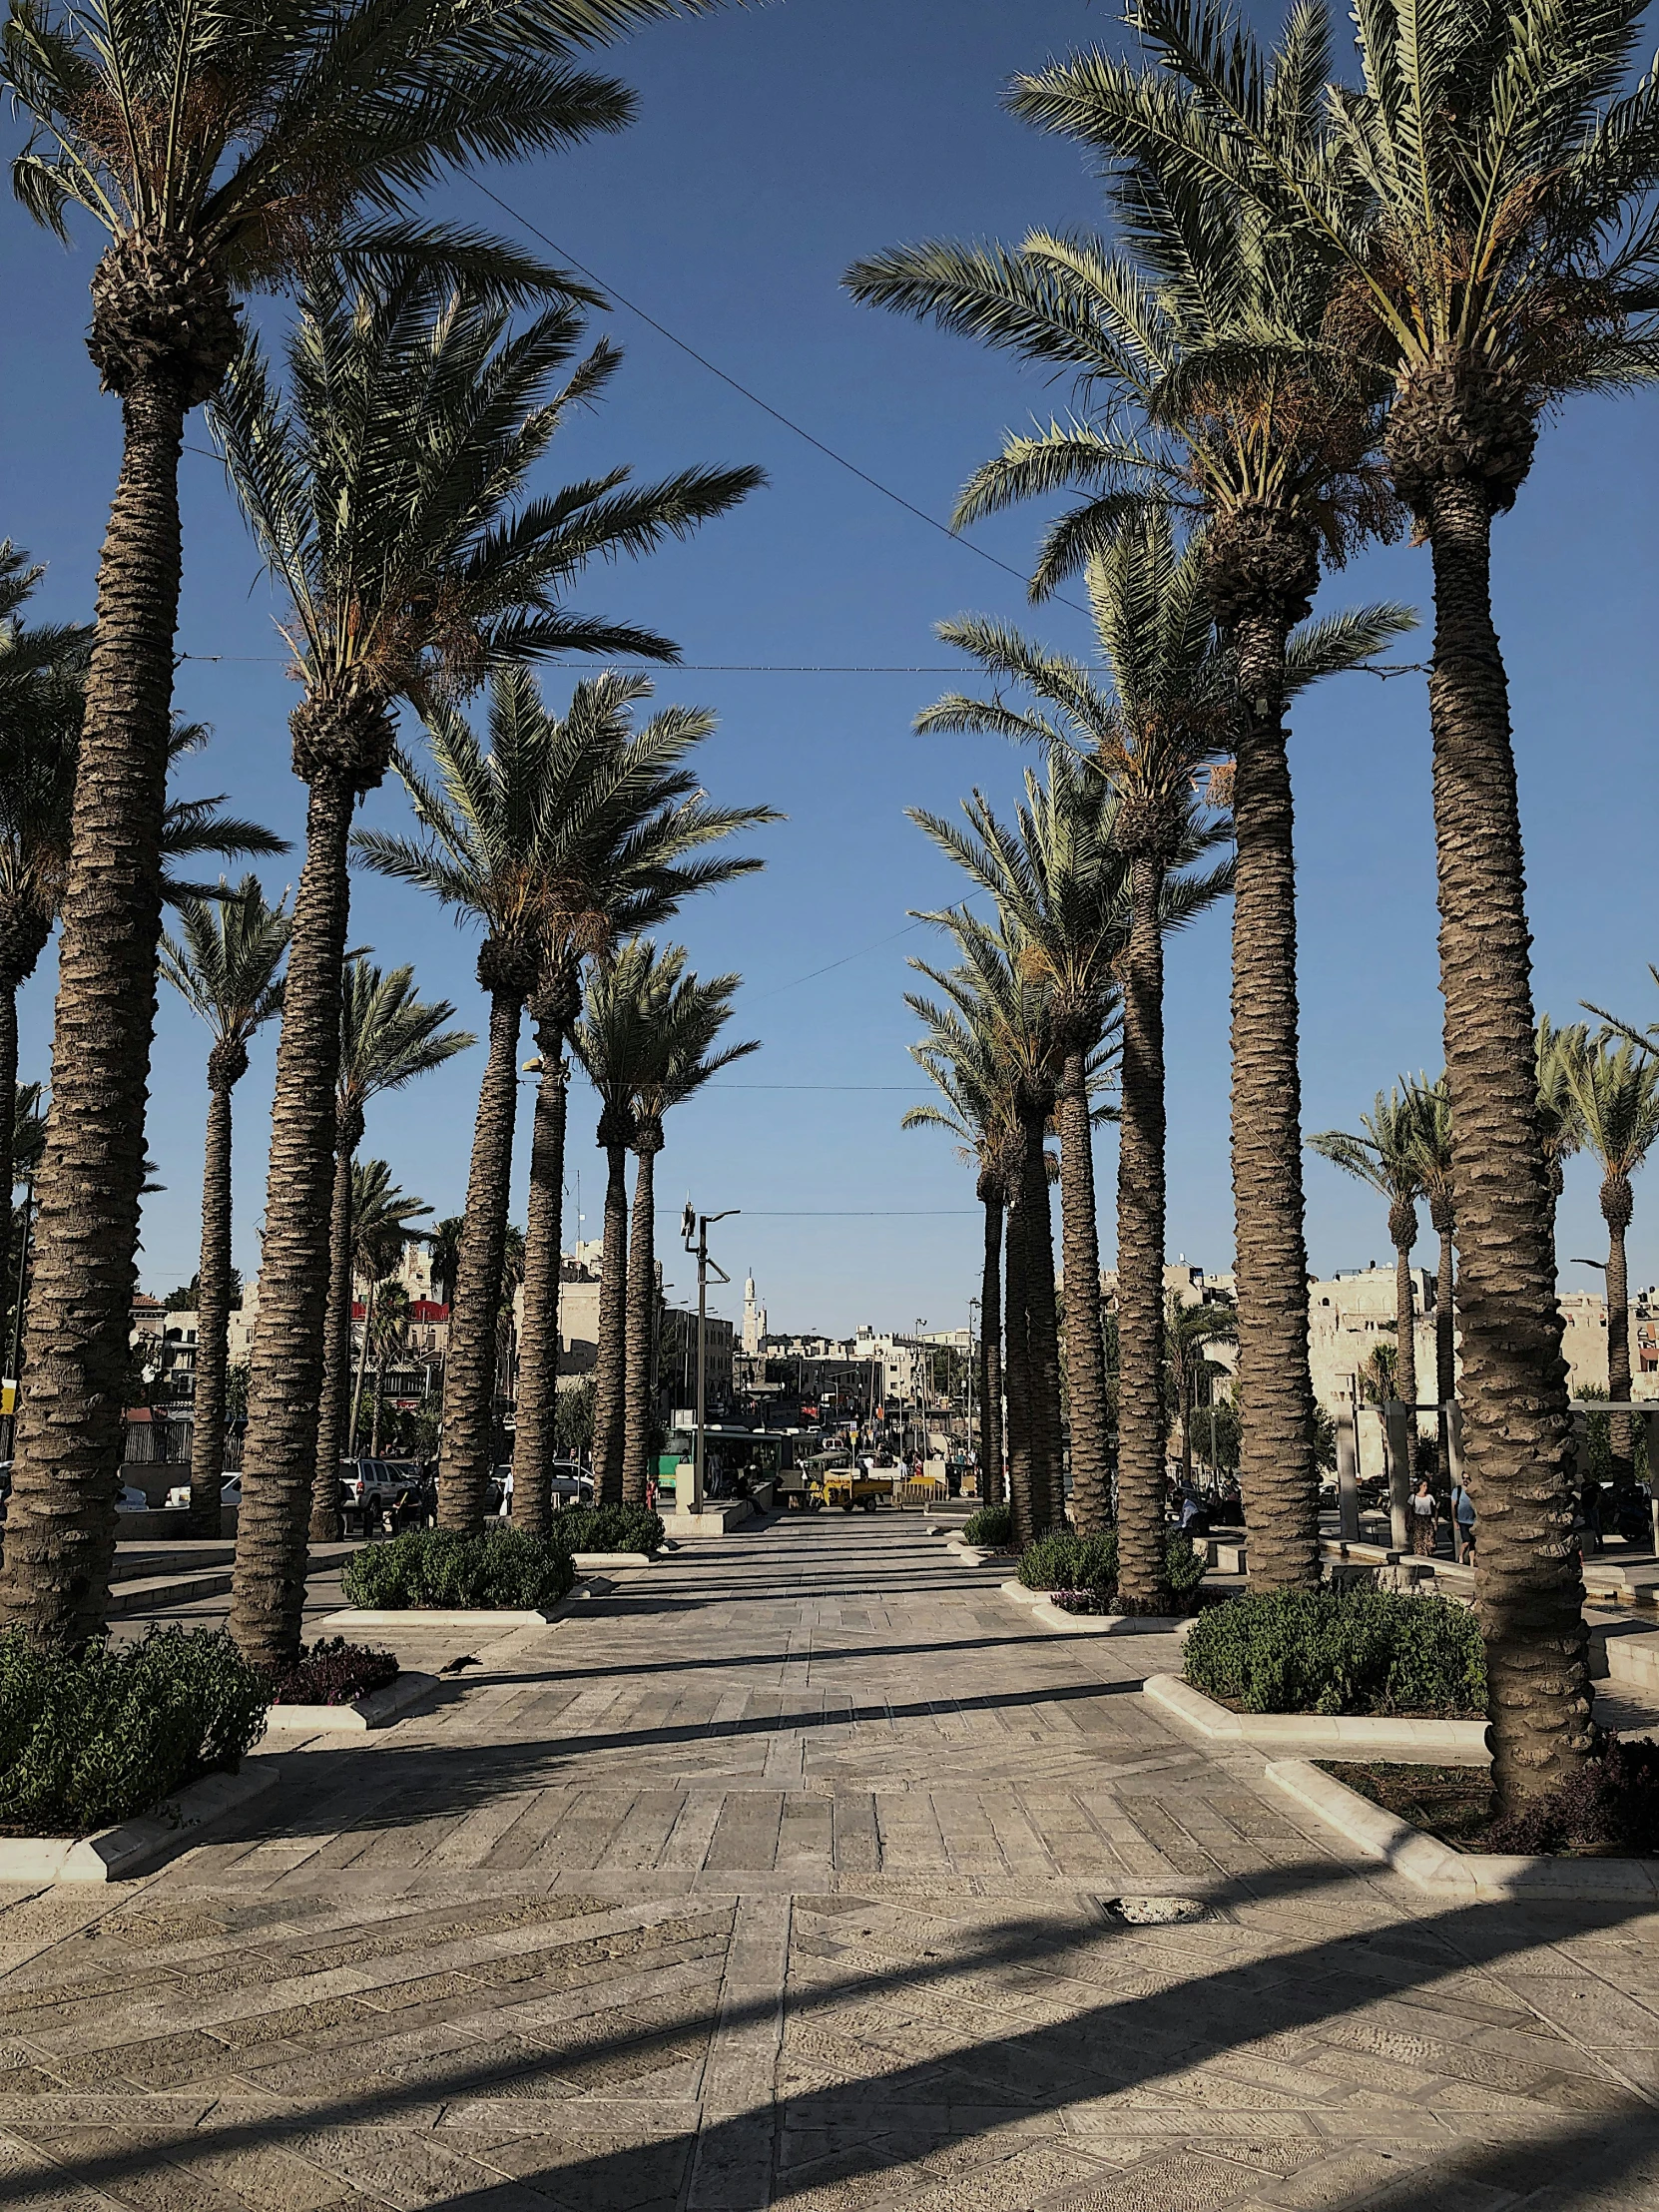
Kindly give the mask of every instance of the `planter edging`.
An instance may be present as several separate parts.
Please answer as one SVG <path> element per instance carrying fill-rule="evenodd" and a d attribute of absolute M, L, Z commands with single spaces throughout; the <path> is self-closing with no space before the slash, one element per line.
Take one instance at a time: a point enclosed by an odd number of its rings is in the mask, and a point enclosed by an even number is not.
<path fill-rule="evenodd" d="M 249 1756 L 238 1772 L 207 1775 L 163 1803 L 165 1808 L 82 1838 L 0 1838 L 0 1883 L 66 1885 L 109 1883 L 145 1872 L 201 1842 L 219 1824 L 276 1788 L 280 1776 L 278 1761 Z"/>
<path fill-rule="evenodd" d="M 436 1677 L 413 1670 L 401 1670 L 395 1678 L 380 1689 L 343 1705 L 296 1704 L 273 1705 L 267 1711 L 268 1731 L 284 1735 L 329 1733 L 352 1734 L 382 1728 L 394 1723 L 438 1686 Z"/>
<path fill-rule="evenodd" d="M 553 1625 L 562 1617 L 569 1595 L 549 1610 L 446 1609 L 432 1608 L 393 1610 L 346 1608 L 326 1616 L 317 1625 L 321 1629 L 343 1634 L 356 1630 L 495 1628 L 508 1632 L 519 1629 Z"/>
<path fill-rule="evenodd" d="M 1051 1630 L 1066 1634 L 1105 1635 L 1163 1634 L 1183 1637 L 1191 1627 L 1195 1616 L 1148 1616 L 1109 1614 L 1075 1614 L 1055 1605 L 1047 1594 L 1031 1593 L 1038 1598 L 1032 1609 L 1033 1618 Z"/>
<path fill-rule="evenodd" d="M 656 1562 L 656 1556 L 642 1551 L 588 1552 L 572 1553 L 574 1565 L 580 1573 L 599 1571 L 609 1572 L 649 1568 Z"/>
<path fill-rule="evenodd" d="M 1419 1889 L 1454 1899 L 1557 1900 L 1601 1901 L 1659 1899 L 1659 1860 L 1576 1860 L 1544 1856 L 1457 1853 L 1375 1804 L 1304 1759 L 1269 1763 L 1265 1774 L 1274 1785 L 1370 1857 L 1382 1862 Z"/>
<path fill-rule="evenodd" d="M 1484 1764 L 1485 1721 L 1415 1719 L 1404 1716 L 1339 1716 L 1235 1713 L 1178 1676 L 1158 1675 L 1147 1678 L 1142 1694 L 1211 1740 L 1245 1744 L 1298 1742 L 1321 1750 L 1359 1754 L 1367 1750 L 1406 1749 L 1447 1753 L 1454 1764 Z"/>

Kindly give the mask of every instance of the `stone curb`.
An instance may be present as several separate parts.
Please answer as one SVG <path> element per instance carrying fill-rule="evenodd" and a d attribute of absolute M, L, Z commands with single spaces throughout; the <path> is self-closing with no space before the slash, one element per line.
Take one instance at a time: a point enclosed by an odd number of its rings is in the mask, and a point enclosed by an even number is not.
<path fill-rule="evenodd" d="M 136 1875 L 195 1846 L 217 1825 L 275 1789 L 280 1778 L 279 1762 L 267 1758 L 245 1760 L 238 1774 L 210 1774 L 180 1792 L 160 1810 L 78 1840 L 58 1838 L 0 1838 L 0 1883 L 52 1885 L 107 1883 Z"/>
<path fill-rule="evenodd" d="M 286 1734 L 352 1734 L 382 1728 L 396 1721 L 438 1686 L 436 1677 L 416 1671 L 402 1671 L 389 1683 L 363 1697 L 341 1705 L 299 1704 L 272 1705 L 267 1712 L 268 1732 Z"/>
<path fill-rule="evenodd" d="M 1142 1689 L 1147 1697 L 1211 1740 L 1238 1743 L 1282 1743 L 1293 1741 L 1333 1752 L 1395 1749 L 1444 1752 L 1456 1763 L 1485 1763 L 1485 1722 L 1477 1720 L 1439 1720 L 1384 1716 L 1331 1716 L 1284 1714 L 1236 1714 L 1177 1676 L 1149 1676 Z"/>
<path fill-rule="evenodd" d="M 1068 1613 L 1043 1595 L 1032 1608 L 1032 1617 L 1047 1628 L 1064 1634 L 1107 1635 L 1161 1634 L 1182 1637 L 1192 1628 L 1194 1616 L 1087 1615 Z"/>
<path fill-rule="evenodd" d="M 113 1582 L 110 1590 L 107 1611 L 112 1618 L 200 1601 L 229 1593 L 233 1587 L 234 1565 L 223 1563 Z M 351 1556 L 357 1546 L 344 1543 L 311 1546 L 308 1555 L 307 1574 L 327 1571 Z"/>
<path fill-rule="evenodd" d="M 579 1572 L 628 1570 L 650 1568 L 655 1562 L 654 1555 L 643 1552 L 615 1551 L 611 1552 L 578 1552 L 573 1554 L 573 1563 Z"/>
<path fill-rule="evenodd" d="M 1004 1580 L 999 1586 L 1000 1594 L 1016 1603 L 1032 1606 L 1047 1602 L 1047 1593 L 1029 1588 L 1016 1579 Z"/>
<path fill-rule="evenodd" d="M 1371 1858 L 1381 1861 L 1421 1890 L 1456 1899 L 1563 1900 L 1598 1901 L 1659 1899 L 1659 1860 L 1575 1860 L 1538 1856 L 1458 1853 L 1416 1830 L 1303 1759 L 1271 1762 L 1265 1769 L 1268 1780 Z"/>
<path fill-rule="evenodd" d="M 550 1610 L 438 1609 L 383 1610 L 347 1608 L 323 1617 L 317 1625 L 320 1629 L 346 1633 L 357 1630 L 440 1629 L 499 1630 L 504 1633 L 513 1630 L 553 1625 L 561 1618 L 569 1597 Z"/>

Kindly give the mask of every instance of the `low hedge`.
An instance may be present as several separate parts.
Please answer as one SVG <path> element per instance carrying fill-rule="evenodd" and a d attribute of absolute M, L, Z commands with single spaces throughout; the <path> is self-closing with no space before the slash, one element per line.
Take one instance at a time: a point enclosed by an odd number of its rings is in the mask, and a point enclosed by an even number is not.
<path fill-rule="evenodd" d="M 401 1671 L 393 1653 L 347 1642 L 342 1636 L 319 1640 L 308 1649 L 302 1647 L 293 1666 L 269 1670 L 271 1704 L 343 1706 L 389 1685 Z"/>
<path fill-rule="evenodd" d="M 962 1531 L 962 1539 L 970 1545 L 992 1549 L 1005 1549 L 1011 1546 L 1013 1536 L 1011 1509 L 1006 1503 L 981 1505 L 967 1520 Z"/>
<path fill-rule="evenodd" d="M 656 1552 L 665 1540 L 665 1523 L 659 1514 L 640 1504 L 604 1503 L 590 1506 L 570 1505 L 559 1511 L 554 1521 L 555 1539 L 572 1552 Z"/>
<path fill-rule="evenodd" d="M 1055 1593 L 1072 1593 L 1093 1600 L 1098 1609 L 1107 1609 L 1116 1597 L 1118 1582 L 1118 1540 L 1115 1526 L 1096 1534 L 1081 1536 L 1069 1529 L 1053 1531 L 1028 1546 L 1020 1559 L 1016 1574 L 1025 1587 Z M 1205 1573 L 1207 1562 L 1186 1536 L 1176 1533 L 1168 1535 L 1166 1546 L 1166 1576 L 1178 1608 L 1188 1599 Z"/>
<path fill-rule="evenodd" d="M 1473 1611 L 1449 1599 L 1363 1588 L 1343 1592 L 1308 1589 L 1242 1595 L 1201 1614 L 1185 1643 L 1185 1679 L 1203 1692 L 1247 1712 L 1352 1715 L 1406 1713 L 1451 1717 L 1480 1715 L 1486 1706 L 1484 1651 Z"/>
<path fill-rule="evenodd" d="M 78 1656 L 32 1644 L 18 1628 L 0 1633 L 0 1830 L 16 1835 L 83 1836 L 145 1814 L 178 1789 L 207 1773 L 236 1767 L 265 1731 L 269 1684 L 265 1675 L 245 1660 L 223 1630 L 171 1628 L 152 1631 L 136 1645 L 91 1644 Z"/>
<path fill-rule="evenodd" d="M 565 1540 L 536 1538 L 499 1523 L 473 1535 L 440 1529 L 412 1529 L 384 1544 L 369 1545 L 354 1555 L 343 1577 L 344 1593 L 350 1605 L 371 1610 L 546 1610 L 569 1592 L 576 1575 Z"/>

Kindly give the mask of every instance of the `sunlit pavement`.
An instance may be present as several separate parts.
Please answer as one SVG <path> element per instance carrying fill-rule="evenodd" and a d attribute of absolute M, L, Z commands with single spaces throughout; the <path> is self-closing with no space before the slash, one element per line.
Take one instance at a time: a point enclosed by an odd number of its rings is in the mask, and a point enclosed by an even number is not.
<path fill-rule="evenodd" d="M 1259 1756 L 1198 1749 L 1139 1698 L 1139 1674 L 1177 1666 L 1174 1641 L 1050 1636 L 905 1514 L 777 1521 L 624 1579 L 549 1631 L 398 1638 L 400 1657 L 430 1671 L 466 1655 L 433 1706 L 380 1737 L 282 1752 L 283 1785 L 237 1829 L 137 1884 L 0 1898 L 0 2202 L 156 2212 L 318 2212 L 330 2205 L 648 2212 L 850 2212 L 892 2203 L 921 2212 L 1130 2212 L 1390 2205 L 1402 2212 L 1601 2212 L 1659 2205 L 1659 1916 L 1610 1907 L 1446 1909 L 1349 1857 L 1265 1785 Z M 1125 1924 L 1119 1899 L 1199 1900 L 1207 1916 L 1165 1929 Z"/>

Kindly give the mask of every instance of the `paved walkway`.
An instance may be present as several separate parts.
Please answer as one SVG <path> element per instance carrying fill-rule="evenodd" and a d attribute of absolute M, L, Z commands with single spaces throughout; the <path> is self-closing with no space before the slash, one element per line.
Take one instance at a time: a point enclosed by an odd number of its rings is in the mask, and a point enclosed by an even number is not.
<path fill-rule="evenodd" d="M 338 2205 L 504 2212 L 1193 2212 L 1392 2206 L 1396 2212 L 1607 2212 L 1659 2205 L 1659 1919 L 1609 1908 L 1448 1910 L 1350 1859 L 1266 1786 L 1258 1756 L 1198 1748 L 1138 1696 L 1138 1672 L 1176 1665 L 1174 1642 L 1051 1636 L 904 1515 L 781 1521 L 628 1578 L 554 1628 L 472 1646 L 452 1635 L 399 1641 L 407 1664 L 474 1657 L 429 1711 L 364 1744 L 287 1750 L 277 1810 L 117 1891 L 0 1896 L 0 2202 L 51 2212 L 319 2212 Z M 1125 1921 L 1122 1900 L 1199 1900 L 1205 1917 L 1167 1928 Z"/>

